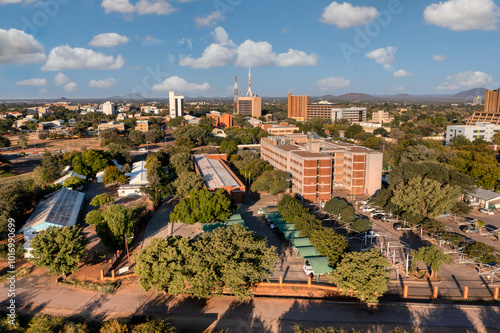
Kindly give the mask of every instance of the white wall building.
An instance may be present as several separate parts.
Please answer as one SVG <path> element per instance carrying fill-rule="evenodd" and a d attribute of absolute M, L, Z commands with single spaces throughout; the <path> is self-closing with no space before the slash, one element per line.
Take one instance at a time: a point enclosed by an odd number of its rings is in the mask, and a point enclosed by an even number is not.
<path fill-rule="evenodd" d="M 174 91 L 170 91 L 169 94 L 169 106 L 170 110 L 169 114 L 171 118 L 172 119 L 176 117 L 183 116 L 184 114 L 184 96 L 180 96 L 175 94 Z"/>
<path fill-rule="evenodd" d="M 334 122 L 341 119 L 346 119 L 352 122 L 366 122 L 366 116 L 367 110 L 366 108 L 356 107 L 353 107 L 349 108 L 332 108 L 332 122 Z"/>
<path fill-rule="evenodd" d="M 494 135 L 500 131 L 500 125 L 495 125 L 491 123 L 481 122 L 477 122 L 476 125 L 459 125 L 447 126 L 446 135 L 446 146 L 454 139 L 459 136 L 463 136 L 469 140 L 474 141 L 477 139 L 483 139 L 486 141 L 491 141 Z"/>
<path fill-rule="evenodd" d="M 147 161 L 140 161 L 135 163 L 134 163 L 132 168 L 132 172 L 124 175 L 130 176 L 129 184 L 120 186 L 118 190 L 118 197 L 135 196 L 139 196 L 144 194 L 141 191 L 141 187 L 150 183 L 147 179 L 147 170 L 145 167 Z"/>
<path fill-rule="evenodd" d="M 107 101 L 109 102 L 104 103 L 102 106 L 103 113 L 107 115 L 113 115 L 117 113 L 116 106 L 114 103 Z"/>

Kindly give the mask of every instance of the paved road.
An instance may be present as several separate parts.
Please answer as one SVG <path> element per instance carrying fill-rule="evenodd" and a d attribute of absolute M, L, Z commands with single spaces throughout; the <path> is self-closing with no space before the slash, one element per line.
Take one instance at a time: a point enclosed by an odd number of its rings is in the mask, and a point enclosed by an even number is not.
<path fill-rule="evenodd" d="M 201 301 L 181 296 L 172 296 L 141 291 L 136 285 L 126 286 L 112 295 L 106 295 L 74 289 L 54 283 L 52 278 L 43 275 L 26 277 L 17 282 L 16 304 L 25 308 L 22 312 L 41 313 L 69 316 L 73 315 L 100 320 L 118 317 L 129 317 L 133 315 L 145 315 L 170 319 L 183 332 L 202 332 L 208 328 L 219 330 L 228 328 L 233 332 L 290 332 L 290 328 L 297 322 L 305 327 L 332 326 L 349 328 L 374 329 L 386 331 L 397 326 L 411 327 L 417 325 L 423 328 L 425 332 L 465 332 L 467 328 L 479 328 L 478 332 L 500 332 L 500 307 L 410 304 L 386 304 L 370 309 L 358 304 L 323 301 L 301 300 L 274 298 L 255 298 L 246 302 L 240 302 L 232 297 L 215 298 Z M 7 284 L 1 284 L 0 291 L 1 295 L 7 295 Z M 2 299 L 2 306 L 6 306 L 6 296 Z"/>

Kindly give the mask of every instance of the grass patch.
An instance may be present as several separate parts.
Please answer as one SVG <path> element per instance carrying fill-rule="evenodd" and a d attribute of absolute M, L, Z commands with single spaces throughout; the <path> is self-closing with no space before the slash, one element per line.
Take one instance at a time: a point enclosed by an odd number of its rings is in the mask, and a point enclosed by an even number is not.
<path fill-rule="evenodd" d="M 30 269 L 26 268 L 27 267 L 23 267 L 15 271 L 17 272 L 15 275 L 17 280 L 28 275 L 30 273 Z M 12 274 L 8 273 L 10 269 L 7 267 L 0 271 L 0 283 L 7 281 L 7 277 L 8 279 L 11 275 Z"/>
<path fill-rule="evenodd" d="M 113 293 L 119 286 L 121 284 L 120 281 L 111 282 L 107 282 L 103 284 L 89 281 L 83 281 L 72 279 L 62 279 L 60 283 L 72 286 L 78 288 L 97 292 L 102 293 Z"/>
<path fill-rule="evenodd" d="M 5 184 L 18 181 L 24 181 L 32 178 L 33 176 L 33 172 L 19 175 L 15 175 L 11 177 L 0 177 L 0 184 Z"/>

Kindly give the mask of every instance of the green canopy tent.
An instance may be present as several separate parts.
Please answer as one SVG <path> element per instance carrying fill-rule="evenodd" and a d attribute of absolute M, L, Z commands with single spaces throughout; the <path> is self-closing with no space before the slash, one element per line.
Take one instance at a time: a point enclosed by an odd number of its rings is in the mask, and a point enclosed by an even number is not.
<path fill-rule="evenodd" d="M 271 213 L 267 213 L 266 216 L 271 219 L 274 218 L 280 217 L 281 219 L 281 214 L 278 212 L 269 212 Z"/>
<path fill-rule="evenodd" d="M 314 257 L 304 257 L 305 260 L 307 260 L 313 269 L 315 275 L 317 275 L 317 280 L 319 284 L 319 277 L 320 275 L 329 274 L 333 272 L 333 270 L 329 265 L 329 260 L 327 257 L 321 256 L 320 257 L 316 256 Z"/>
<path fill-rule="evenodd" d="M 222 222 L 212 222 L 210 223 L 202 223 L 202 229 L 203 233 L 208 232 L 210 232 L 220 227 L 223 227 L 224 225 L 224 223 Z"/>
<path fill-rule="evenodd" d="M 298 257 L 299 252 L 302 258 L 310 257 L 314 257 L 321 256 L 321 255 L 314 246 L 302 246 L 300 247 L 296 247 L 297 251 L 296 253 L 296 257 Z"/>
<path fill-rule="evenodd" d="M 283 234 L 285 238 L 285 239 L 289 240 L 295 238 L 299 238 L 300 236 L 300 231 L 296 230 L 291 230 L 289 231 L 284 231 Z"/>
<path fill-rule="evenodd" d="M 275 224 L 276 225 L 281 224 L 285 224 L 286 222 L 280 217 L 272 217 L 274 218 L 270 218 L 271 222 Z"/>
<path fill-rule="evenodd" d="M 277 224 L 277 226 L 280 232 L 290 231 L 294 231 L 295 229 L 295 224 L 291 224 L 283 223 L 281 224 Z"/>
<path fill-rule="evenodd" d="M 298 237 L 300 238 L 296 238 L 290 239 L 290 243 L 292 247 L 296 249 L 297 247 L 306 246 L 312 246 L 312 245 L 309 238 L 305 237 Z"/>

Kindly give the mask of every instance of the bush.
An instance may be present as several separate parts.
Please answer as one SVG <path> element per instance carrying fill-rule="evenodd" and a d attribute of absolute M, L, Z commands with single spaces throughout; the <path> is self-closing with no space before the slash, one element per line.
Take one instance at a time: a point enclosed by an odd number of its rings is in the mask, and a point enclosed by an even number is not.
<path fill-rule="evenodd" d="M 372 224 L 369 220 L 360 219 L 356 219 L 350 226 L 350 230 L 356 233 L 362 233 L 371 230 Z"/>

